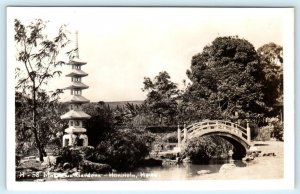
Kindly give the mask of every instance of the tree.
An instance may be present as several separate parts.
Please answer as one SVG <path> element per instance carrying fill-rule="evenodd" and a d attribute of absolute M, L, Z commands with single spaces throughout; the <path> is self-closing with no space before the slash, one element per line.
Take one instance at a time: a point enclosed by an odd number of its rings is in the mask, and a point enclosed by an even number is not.
<path fill-rule="evenodd" d="M 271 107 L 270 111 L 268 112 L 268 116 L 276 116 L 280 115 L 281 110 L 277 108 L 279 106 L 277 105 L 282 105 L 283 101 L 283 50 L 282 46 L 277 45 L 274 43 L 268 43 L 257 49 L 257 53 L 258 53 L 263 70 L 265 74 L 264 87 L 263 85 L 264 96 L 264 100 L 266 104 L 270 107 Z"/>
<path fill-rule="evenodd" d="M 203 51 L 192 58 L 191 69 L 187 71 L 187 75 L 192 82 L 183 96 L 183 101 L 187 106 L 187 111 L 193 112 L 187 115 L 196 115 L 194 120 L 207 119 L 244 119 L 250 117 L 257 119 L 262 118 L 266 107 L 263 101 L 262 82 L 264 74 L 260 65 L 258 56 L 252 44 L 245 39 L 241 39 L 236 37 L 218 37 L 210 44 L 204 47 Z"/>
<path fill-rule="evenodd" d="M 57 66 L 65 63 L 57 60 L 61 50 L 69 43 L 66 32 L 66 26 L 60 27 L 57 36 L 52 39 L 48 37 L 45 31 L 47 23 L 40 19 L 38 19 L 32 22 L 27 26 L 21 23 L 19 20 L 15 19 L 14 27 L 15 29 L 15 35 L 14 37 L 17 50 L 16 57 L 20 67 L 16 68 L 16 75 L 18 79 L 16 87 L 17 90 L 22 90 L 23 93 L 28 95 L 32 101 L 31 107 L 32 117 L 30 126 L 29 126 L 32 131 L 35 138 L 35 145 L 38 151 L 39 157 L 42 162 L 45 154 L 44 147 L 39 137 L 42 133 L 41 125 L 38 125 L 38 116 L 40 113 L 38 110 L 37 97 L 41 91 L 42 87 L 47 84 L 50 79 L 62 73 L 56 69 Z M 25 69 L 25 73 L 21 74 L 23 69 Z M 41 111 L 46 110 L 41 107 Z M 28 90 L 30 94 L 26 94 Z M 62 91 L 57 91 L 56 94 L 60 92 Z"/>
<path fill-rule="evenodd" d="M 147 97 L 144 103 L 145 103 L 148 108 L 149 106 L 150 111 L 160 120 L 160 124 L 162 124 L 162 120 L 163 118 L 167 119 L 167 123 L 175 122 L 174 121 L 177 111 L 177 105 L 176 100 L 179 93 L 179 91 L 176 84 L 171 81 L 170 82 L 170 77 L 168 73 L 164 71 L 159 73 L 160 74 L 153 79 L 155 80 L 151 80 L 149 77 L 145 77 L 143 82 L 144 86 L 143 91 L 148 91 Z"/>
<path fill-rule="evenodd" d="M 97 146 L 100 141 L 104 139 L 107 134 L 108 133 L 114 130 L 114 125 L 115 125 L 114 121 L 113 112 L 109 106 L 110 105 L 106 105 L 103 101 L 101 101 L 96 104 L 94 103 L 85 104 L 83 107 L 84 111 L 88 114 L 91 115 L 91 118 L 85 121 L 84 125 L 86 126 L 87 130 L 87 134 L 89 138 L 89 144 L 93 146 Z"/>
<path fill-rule="evenodd" d="M 36 124 L 39 130 L 38 137 L 40 141 L 41 146 L 45 147 L 50 144 L 56 146 L 60 147 L 61 143 L 61 138 L 62 137 L 58 136 L 60 130 L 68 124 L 66 122 L 60 119 L 60 115 L 64 113 L 67 108 L 64 104 L 56 102 L 58 100 L 50 100 L 51 97 L 44 92 L 37 92 L 37 112 L 39 113 L 37 116 L 37 122 Z M 36 153 L 34 146 L 35 141 L 33 131 L 31 130 L 32 122 L 32 115 L 28 114 L 32 108 L 32 99 L 22 95 L 22 93 L 16 92 L 15 107 L 15 119 L 16 129 L 15 127 L 16 135 L 16 154 L 23 156 L 26 155 L 32 155 Z"/>

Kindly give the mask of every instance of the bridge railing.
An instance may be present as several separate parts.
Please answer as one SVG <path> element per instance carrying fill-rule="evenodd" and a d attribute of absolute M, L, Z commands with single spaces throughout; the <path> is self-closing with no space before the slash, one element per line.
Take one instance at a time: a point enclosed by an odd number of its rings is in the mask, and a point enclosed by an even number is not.
<path fill-rule="evenodd" d="M 241 138 L 245 141 L 249 143 L 250 143 L 250 130 L 248 124 L 246 129 L 239 125 L 235 123 L 229 121 L 217 120 L 207 120 L 209 121 L 204 121 L 196 123 L 193 124 L 188 126 L 184 129 L 182 130 L 184 135 L 184 139 L 188 138 L 187 137 L 187 134 L 189 134 L 189 136 L 193 136 L 197 134 L 198 133 L 202 133 L 207 130 L 212 131 L 229 131 L 232 133 L 233 133 Z"/>

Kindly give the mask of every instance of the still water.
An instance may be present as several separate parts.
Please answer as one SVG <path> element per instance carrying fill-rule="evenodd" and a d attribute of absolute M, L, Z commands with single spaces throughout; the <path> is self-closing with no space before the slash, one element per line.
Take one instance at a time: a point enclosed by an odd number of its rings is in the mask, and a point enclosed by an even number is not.
<path fill-rule="evenodd" d="M 72 181 L 102 181 L 136 181 L 143 180 L 141 181 L 152 180 L 187 180 L 197 176 L 202 176 L 196 172 L 203 170 L 209 170 L 211 174 L 218 173 L 220 168 L 224 163 L 228 163 L 228 161 L 217 160 L 213 160 L 208 164 L 204 165 L 194 164 L 186 164 L 170 166 L 156 167 L 142 167 L 130 172 L 116 172 L 94 177 L 77 178 L 75 177 L 66 179 Z M 241 161 L 234 161 L 234 164 L 239 167 L 244 167 L 247 165 Z"/>
<path fill-rule="evenodd" d="M 142 179 L 147 180 L 187 180 L 192 178 L 196 176 L 202 176 L 197 173 L 197 172 L 203 170 L 210 171 L 211 175 L 213 173 L 218 173 L 221 166 L 225 163 L 227 163 L 227 161 L 218 160 L 214 160 L 207 164 L 203 165 L 197 164 L 188 164 L 172 166 L 156 167 L 149 167 L 141 168 L 137 169 L 137 173 L 144 173 L 150 177 L 141 177 Z M 247 165 L 241 161 L 234 161 L 234 164 L 239 167 L 244 167 Z"/>

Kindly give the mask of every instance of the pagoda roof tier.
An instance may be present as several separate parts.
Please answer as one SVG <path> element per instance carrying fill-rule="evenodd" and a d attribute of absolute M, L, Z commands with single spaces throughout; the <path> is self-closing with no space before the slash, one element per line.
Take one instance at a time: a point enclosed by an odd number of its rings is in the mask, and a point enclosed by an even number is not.
<path fill-rule="evenodd" d="M 70 61 L 71 62 L 67 64 L 72 65 L 84 65 L 88 63 L 84 61 L 77 57 L 75 57 Z"/>
<path fill-rule="evenodd" d="M 80 95 L 71 95 L 71 96 L 67 98 L 65 102 L 70 103 L 79 103 L 77 104 L 89 103 L 90 101 L 84 97 Z"/>
<path fill-rule="evenodd" d="M 64 120 L 79 119 L 89 119 L 91 116 L 82 111 L 78 110 L 74 111 L 76 110 L 70 110 L 70 111 L 61 116 L 60 118 Z"/>
<path fill-rule="evenodd" d="M 90 87 L 86 85 L 81 82 L 72 82 L 70 86 L 69 86 L 64 89 L 86 89 Z"/>
<path fill-rule="evenodd" d="M 76 127 L 73 126 L 69 127 L 66 129 L 65 130 L 66 133 L 85 133 L 87 130 L 86 129 L 81 127 Z"/>
<path fill-rule="evenodd" d="M 81 70 L 77 69 L 72 69 L 72 70 L 68 75 L 67 73 L 66 77 L 83 77 L 88 75 L 88 74 Z"/>

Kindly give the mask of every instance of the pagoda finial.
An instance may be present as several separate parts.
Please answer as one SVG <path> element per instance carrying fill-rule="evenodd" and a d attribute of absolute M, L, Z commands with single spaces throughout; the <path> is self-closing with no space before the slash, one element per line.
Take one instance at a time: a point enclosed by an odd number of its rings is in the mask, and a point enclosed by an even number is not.
<path fill-rule="evenodd" d="M 78 37 L 78 31 L 77 29 L 75 33 L 76 37 L 75 44 L 76 53 L 76 57 L 79 58 L 79 50 Z"/>

